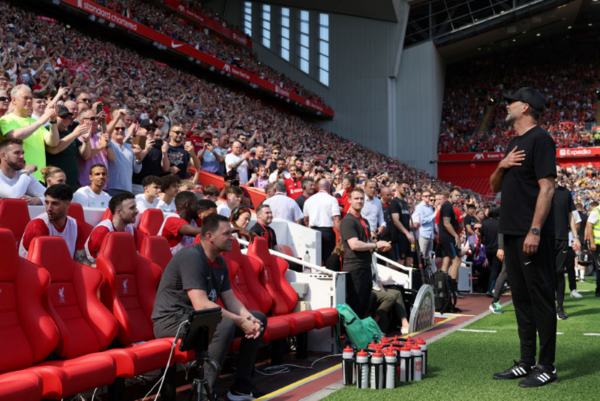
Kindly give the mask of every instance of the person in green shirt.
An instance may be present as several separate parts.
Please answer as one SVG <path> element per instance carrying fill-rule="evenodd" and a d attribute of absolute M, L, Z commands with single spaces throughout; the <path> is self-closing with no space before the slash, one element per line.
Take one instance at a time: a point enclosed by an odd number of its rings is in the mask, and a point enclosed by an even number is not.
<path fill-rule="evenodd" d="M 32 110 L 33 105 L 33 101 L 31 89 L 26 85 L 17 85 L 11 92 L 13 112 L 5 115 L 0 120 L 0 129 L 2 133 L 2 138 L 11 138 L 23 140 L 23 147 L 26 159 L 28 164 L 32 164 L 38 167 L 37 171 L 33 175 L 39 180 L 43 179 L 40 172 L 42 168 L 46 166 L 46 148 L 52 148 L 58 145 L 60 139 L 57 124 L 57 110 L 55 105 L 48 106 L 42 116 L 37 121 L 29 116 Z M 48 121 L 50 121 L 50 131 L 43 126 Z"/>

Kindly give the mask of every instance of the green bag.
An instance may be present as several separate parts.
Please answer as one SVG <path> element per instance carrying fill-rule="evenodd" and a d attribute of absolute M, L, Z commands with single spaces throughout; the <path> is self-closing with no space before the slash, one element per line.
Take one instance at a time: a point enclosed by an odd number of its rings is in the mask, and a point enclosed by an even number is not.
<path fill-rule="evenodd" d="M 340 353 L 343 349 L 339 342 L 340 334 L 340 323 L 344 325 L 347 334 L 356 349 L 366 349 L 371 342 L 379 342 L 383 335 L 375 321 L 369 317 L 363 320 L 360 319 L 348 304 L 338 304 L 336 308 L 339 314 L 339 319 L 336 328 L 336 340 Z"/>

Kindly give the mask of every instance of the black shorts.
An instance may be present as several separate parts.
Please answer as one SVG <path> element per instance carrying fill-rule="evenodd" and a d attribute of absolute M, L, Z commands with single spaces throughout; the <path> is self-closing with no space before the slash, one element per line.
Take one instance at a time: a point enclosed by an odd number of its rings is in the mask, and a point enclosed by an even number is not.
<path fill-rule="evenodd" d="M 443 242 L 445 243 L 440 243 L 438 244 L 438 248 L 436 251 L 436 257 L 448 257 L 451 259 L 453 259 L 457 257 L 457 253 L 456 251 L 455 244 L 451 242 Z"/>
<path fill-rule="evenodd" d="M 411 249 L 411 245 L 407 237 L 401 237 L 397 242 L 393 242 L 391 245 L 396 257 L 396 261 L 398 259 L 404 259 L 408 256 L 410 256 Z"/>

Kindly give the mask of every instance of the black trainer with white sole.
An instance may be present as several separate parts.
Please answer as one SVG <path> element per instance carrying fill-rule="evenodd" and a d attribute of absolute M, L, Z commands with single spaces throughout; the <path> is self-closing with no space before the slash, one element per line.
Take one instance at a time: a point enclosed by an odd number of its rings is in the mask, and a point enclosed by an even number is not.
<path fill-rule="evenodd" d="M 227 396 L 230 401 L 250 401 L 261 397 L 266 394 L 251 385 L 240 385 L 234 384 L 230 389 Z"/>
<path fill-rule="evenodd" d="M 530 388 L 535 388 L 544 386 L 548 384 L 553 384 L 558 382 L 558 378 L 555 366 L 551 369 L 547 369 L 542 366 L 538 364 L 534 368 L 532 372 L 524 379 L 519 383 L 519 387 Z"/>
<path fill-rule="evenodd" d="M 495 373 L 493 376 L 494 379 L 501 380 L 511 380 L 523 378 L 529 375 L 533 371 L 533 367 L 526 364 L 520 361 L 514 361 L 514 366 L 503 372 Z"/>
<path fill-rule="evenodd" d="M 564 307 L 556 307 L 557 319 L 562 320 L 567 320 L 568 318 L 568 317 L 563 308 Z"/>

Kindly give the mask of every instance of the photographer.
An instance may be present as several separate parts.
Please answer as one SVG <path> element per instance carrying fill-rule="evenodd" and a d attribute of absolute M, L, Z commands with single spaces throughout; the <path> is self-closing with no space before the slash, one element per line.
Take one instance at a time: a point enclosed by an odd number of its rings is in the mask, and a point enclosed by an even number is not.
<path fill-rule="evenodd" d="M 219 138 L 215 136 L 204 138 L 204 145 L 203 149 L 199 152 L 198 157 L 201 162 L 202 170 L 214 174 L 218 174 L 219 168 L 219 164 L 224 161 L 224 157 L 219 151 Z"/>

